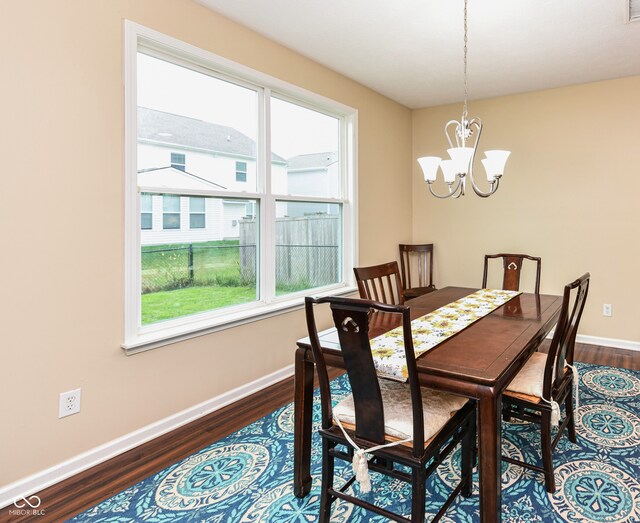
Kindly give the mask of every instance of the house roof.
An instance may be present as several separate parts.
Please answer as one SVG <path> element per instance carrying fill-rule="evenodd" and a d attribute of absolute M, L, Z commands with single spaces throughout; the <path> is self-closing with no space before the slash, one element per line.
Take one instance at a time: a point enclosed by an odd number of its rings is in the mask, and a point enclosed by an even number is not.
<path fill-rule="evenodd" d="M 295 156 L 288 160 L 288 172 L 318 168 L 326 168 L 330 165 L 338 161 L 338 154 L 335 152 L 323 152 L 321 153 L 314 153 Z"/>
<path fill-rule="evenodd" d="M 157 168 L 145 169 L 138 171 L 138 186 L 143 187 L 165 188 L 175 190 L 191 189 L 192 190 L 213 190 L 226 189 L 226 187 L 206 180 L 200 177 L 172 167 Z"/>
<path fill-rule="evenodd" d="M 234 156 L 256 158 L 256 145 L 255 141 L 232 127 L 220 125 L 202 120 L 138 106 L 137 116 L 138 120 L 138 138 L 185 147 L 193 147 Z M 276 154 L 272 154 L 272 161 L 285 163 L 285 159 Z"/>

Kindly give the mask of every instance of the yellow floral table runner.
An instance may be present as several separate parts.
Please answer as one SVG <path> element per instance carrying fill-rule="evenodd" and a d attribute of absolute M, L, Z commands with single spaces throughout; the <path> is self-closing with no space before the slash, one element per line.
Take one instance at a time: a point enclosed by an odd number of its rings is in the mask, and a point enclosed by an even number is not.
<path fill-rule="evenodd" d="M 488 289 L 482 289 L 412 321 L 412 333 L 415 356 L 419 356 L 488 314 L 521 293 L 517 291 L 512 291 Z M 371 340 L 371 346 L 375 366 L 379 376 L 406 382 L 407 376 L 406 358 L 404 348 L 402 327 L 401 326 Z"/>

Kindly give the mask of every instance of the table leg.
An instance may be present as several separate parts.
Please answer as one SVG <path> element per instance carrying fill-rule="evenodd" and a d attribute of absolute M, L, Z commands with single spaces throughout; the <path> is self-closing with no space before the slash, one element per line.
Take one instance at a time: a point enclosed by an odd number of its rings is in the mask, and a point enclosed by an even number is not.
<path fill-rule="evenodd" d="M 312 419 L 314 374 L 314 364 L 305 359 L 306 349 L 298 348 L 295 355 L 294 416 L 294 494 L 298 497 L 304 497 L 310 492 L 312 480 L 310 473 L 311 449 Z"/>
<path fill-rule="evenodd" d="M 495 389 L 486 388 L 479 394 L 478 409 L 479 466 L 480 512 L 480 520 L 484 523 L 501 523 L 501 421 L 500 417 L 501 409 L 501 396 Z"/>

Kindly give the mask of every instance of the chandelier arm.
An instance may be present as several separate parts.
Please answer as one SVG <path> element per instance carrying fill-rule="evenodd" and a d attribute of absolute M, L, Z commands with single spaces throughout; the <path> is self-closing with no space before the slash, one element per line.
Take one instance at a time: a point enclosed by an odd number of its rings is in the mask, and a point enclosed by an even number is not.
<path fill-rule="evenodd" d="M 461 178 L 458 178 L 458 181 L 454 189 L 449 184 L 449 194 L 441 195 L 435 192 L 432 187 L 432 182 L 428 183 L 429 190 L 432 195 L 440 199 L 446 199 L 452 197 L 457 198 L 464 194 L 462 190 L 461 182 Z"/>
<path fill-rule="evenodd" d="M 483 198 L 487 198 L 496 192 L 498 188 L 499 184 L 499 178 L 495 178 L 493 182 L 490 182 L 490 188 L 489 192 L 485 192 L 480 189 L 476 184 L 472 176 L 471 180 L 473 191 L 474 189 L 475 194 Z"/>
<path fill-rule="evenodd" d="M 435 192 L 432 188 L 432 184 L 429 184 L 429 189 L 431 194 L 435 197 L 441 199 L 446 199 L 452 197 L 456 198 L 460 195 L 454 195 L 456 194 L 452 192 L 448 194 L 442 195 L 439 194 Z"/>
<path fill-rule="evenodd" d="M 474 169 L 475 157 L 477 152 L 477 148 L 480 141 L 481 135 L 483 128 L 482 119 L 475 117 L 468 122 L 469 130 L 471 126 L 475 126 L 477 134 L 473 146 L 473 150 L 469 165 L 469 176 L 473 190 L 478 196 L 487 197 L 494 193 L 495 191 L 492 183 L 489 193 L 482 191 L 476 183 L 474 173 Z"/>
<path fill-rule="evenodd" d="M 451 120 L 445 125 L 444 132 L 446 137 L 450 148 L 453 148 L 454 146 L 451 140 L 451 138 L 449 134 L 449 126 L 453 124 L 454 126 L 455 124 L 457 129 L 460 125 L 460 121 L 459 123 L 457 120 Z M 457 130 L 454 130 L 454 136 L 457 136 Z"/>

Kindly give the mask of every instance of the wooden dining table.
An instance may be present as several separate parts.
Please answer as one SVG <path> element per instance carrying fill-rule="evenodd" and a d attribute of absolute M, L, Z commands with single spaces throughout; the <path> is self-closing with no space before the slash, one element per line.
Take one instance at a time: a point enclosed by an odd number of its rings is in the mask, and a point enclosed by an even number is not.
<path fill-rule="evenodd" d="M 506 386 L 515 376 L 558 321 L 562 300 L 560 296 L 522 293 L 416 359 L 421 385 L 450 392 L 477 400 L 478 412 L 478 452 L 480 521 L 484 523 L 499 523 L 501 519 L 501 396 Z M 308 337 L 298 341 L 295 359 L 294 437 L 294 494 L 299 497 L 307 495 L 311 488 L 310 466 L 311 462 L 312 403 L 314 383 L 314 362 Z M 410 306 L 412 320 L 468 295 L 479 289 L 457 287 L 447 287 L 415 298 L 405 303 Z M 327 365 L 342 369 L 344 365 L 335 331 L 323 331 L 320 339 Z M 373 338 L 400 325 L 399 315 L 376 313 L 371 317 L 369 337 Z"/>

